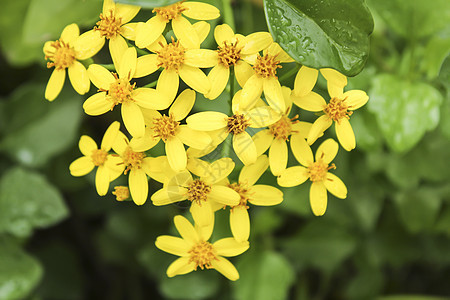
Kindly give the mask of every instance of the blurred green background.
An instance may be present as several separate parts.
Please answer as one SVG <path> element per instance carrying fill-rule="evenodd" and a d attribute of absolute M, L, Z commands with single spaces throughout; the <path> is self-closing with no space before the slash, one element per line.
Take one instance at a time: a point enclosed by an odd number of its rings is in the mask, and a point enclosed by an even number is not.
<path fill-rule="evenodd" d="M 88 134 L 98 142 L 110 123 L 120 118 L 116 111 L 97 118 L 83 114 L 82 103 L 88 97 L 75 94 L 67 80 L 61 95 L 51 104 L 44 99 L 44 92 L 51 70 L 46 68 L 42 47 L 45 41 L 58 39 L 65 25 L 76 22 L 83 31 L 90 30 L 98 19 L 102 4 L 101 0 L 1 0 L 0 17 L 0 299 L 244 299 L 358 299 L 417 300 L 448 299 L 450 289 L 450 2 L 445 0 L 371 0 L 368 4 L 375 21 L 375 29 L 371 37 L 371 51 L 365 69 L 349 81 L 348 89 L 363 89 L 370 95 L 369 103 L 350 117 L 357 139 L 357 149 L 349 153 L 339 150 L 336 174 L 342 178 L 349 190 L 348 199 L 340 200 L 330 196 L 327 212 L 322 218 L 314 217 L 309 207 L 308 184 L 293 188 L 283 188 L 286 200 L 277 207 L 251 207 L 251 235 L 249 251 L 233 259 L 241 277 L 237 282 L 230 282 L 213 270 L 193 273 L 169 279 L 165 274 L 166 268 L 175 257 L 157 249 L 153 244 L 158 235 L 175 234 L 172 216 L 187 212 L 185 205 L 154 207 L 150 202 L 139 208 L 131 202 L 117 202 L 112 194 L 100 198 L 95 192 L 93 174 L 80 178 L 70 177 L 68 165 L 80 155 L 77 144 L 81 134 Z M 245 34 L 266 29 L 262 1 L 232 1 L 237 32 Z M 197 96 L 196 109 L 227 110 L 228 94 L 212 102 Z M 216 219 L 216 237 L 229 236 L 228 213 L 218 211 Z M 326 83 L 320 78 L 315 91 L 326 95 Z M 96 61 L 110 63 L 106 52 L 96 57 Z M 138 20 L 149 19 L 150 10 L 139 12 Z M 272 175 L 266 173 L 261 182 L 275 184 Z M 300 119 L 313 121 L 316 117 L 300 112 Z M 160 189 L 160 184 L 150 180 L 150 192 Z M 293 77 L 282 79 L 282 84 L 292 87 Z M 211 34 L 203 46 L 215 47 Z M 222 0 L 206 1 L 222 9 Z M 292 68 L 293 64 L 280 70 L 280 78 Z M 152 154 L 161 155 L 161 149 L 156 148 Z"/>

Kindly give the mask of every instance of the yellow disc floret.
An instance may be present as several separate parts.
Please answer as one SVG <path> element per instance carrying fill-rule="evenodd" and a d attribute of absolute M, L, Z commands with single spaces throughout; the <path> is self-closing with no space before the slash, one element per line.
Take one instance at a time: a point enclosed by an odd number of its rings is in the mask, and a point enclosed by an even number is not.
<path fill-rule="evenodd" d="M 47 54 L 45 58 L 51 60 L 51 62 L 47 62 L 47 68 L 55 67 L 55 69 L 63 69 L 67 68 L 72 65 L 75 60 L 75 52 L 73 48 L 67 43 L 66 43 L 60 39 L 50 44 L 55 50 Z"/>
<path fill-rule="evenodd" d="M 227 118 L 227 131 L 230 133 L 235 134 L 239 134 L 245 131 L 248 126 L 249 128 L 250 123 L 248 119 L 242 114 L 238 114 Z"/>
<path fill-rule="evenodd" d="M 190 258 L 189 262 L 194 262 L 195 264 L 195 269 L 196 271 L 199 266 L 201 269 L 209 269 L 213 268 L 212 265 L 212 261 L 217 259 L 213 246 L 211 243 L 203 241 L 196 244 L 187 252 L 190 254 Z"/>
<path fill-rule="evenodd" d="M 116 186 L 115 188 L 114 186 L 114 191 L 111 193 L 116 196 L 116 200 L 119 201 L 123 201 L 129 198 L 130 196 L 129 188 L 126 186 Z"/>
<path fill-rule="evenodd" d="M 171 5 L 159 8 L 154 8 L 152 12 L 156 13 L 166 21 L 166 23 L 170 21 L 171 20 L 175 19 L 180 16 L 182 12 L 188 9 L 189 8 L 184 7 L 182 3 L 183 1 L 179 2 Z"/>
<path fill-rule="evenodd" d="M 329 165 L 325 163 L 321 160 L 318 161 L 313 163 L 308 166 L 309 179 L 313 182 L 322 181 L 326 179 L 326 175 L 328 171 L 328 170 L 336 168 L 334 164 Z"/>
<path fill-rule="evenodd" d="M 189 200 L 193 202 L 196 201 L 200 206 L 202 202 L 207 201 L 208 197 L 208 195 L 211 191 L 211 186 L 207 184 L 204 181 L 197 179 L 193 181 L 188 185 L 187 197 L 188 199 Z"/>
<path fill-rule="evenodd" d="M 101 35 L 109 39 L 113 38 L 120 34 L 120 26 L 122 25 L 121 18 L 117 18 L 114 13 L 112 9 L 111 11 L 110 9 L 109 14 L 110 15 L 101 13 L 100 16 L 100 20 L 95 24 L 98 26 L 94 27 L 94 30 L 99 31 Z"/>
<path fill-rule="evenodd" d="M 128 146 L 122 155 L 122 158 L 126 167 L 124 174 L 126 174 L 129 170 L 134 169 L 140 169 L 142 164 L 142 162 L 145 157 L 145 153 L 139 152 L 135 152 Z"/>
<path fill-rule="evenodd" d="M 285 115 L 283 115 L 280 119 L 280 120 L 273 124 L 269 126 L 270 133 L 272 134 L 275 139 L 284 140 L 288 140 L 289 136 L 293 133 L 292 128 L 292 124 L 294 124 L 298 122 L 297 117 L 298 119 L 298 115 L 294 116 L 293 118 L 289 118 Z"/>
<path fill-rule="evenodd" d="M 172 115 L 168 116 L 164 115 L 162 116 L 154 119 L 153 124 L 154 124 L 152 128 L 155 134 L 155 137 L 159 137 L 160 138 L 164 141 L 166 141 L 170 138 L 176 135 L 177 130 L 179 126 L 180 122 L 176 121 Z"/>
<path fill-rule="evenodd" d="M 223 46 L 219 46 L 217 51 L 218 53 L 219 64 L 220 64 L 228 68 L 235 65 L 241 57 L 240 54 L 242 47 L 237 47 L 238 42 L 228 44 L 225 40 Z"/>
<path fill-rule="evenodd" d="M 113 103 L 113 105 L 111 109 L 116 105 L 123 103 L 130 102 L 134 101 L 131 96 L 133 90 L 135 86 L 135 82 L 132 86 L 128 79 L 120 78 L 118 78 L 117 74 L 113 73 L 114 77 L 116 78 L 115 82 L 111 83 L 110 86 L 109 90 L 107 92 L 107 96 L 108 94 L 109 98 Z"/>
<path fill-rule="evenodd" d="M 92 151 L 91 157 L 92 161 L 95 166 L 100 166 L 104 164 L 107 158 L 108 153 L 105 151 L 101 149 L 96 149 Z"/>
<path fill-rule="evenodd" d="M 279 61 L 276 60 L 276 56 L 272 56 L 272 55 L 267 54 L 263 56 L 258 55 L 257 58 L 256 62 L 253 68 L 258 76 L 263 78 L 267 78 L 271 77 L 273 78 L 277 78 L 276 73 L 276 72 L 278 68 L 282 68 L 283 67 L 279 65 Z"/>
<path fill-rule="evenodd" d="M 247 209 L 250 207 L 246 205 L 249 199 L 249 191 L 245 184 L 241 183 L 231 183 L 233 184 L 228 184 L 228 187 L 232 189 L 237 192 L 240 196 L 240 201 L 237 205 L 232 207 L 231 209 L 232 209 L 239 206 L 243 207 Z"/>
<path fill-rule="evenodd" d="M 161 67 L 167 70 L 173 70 L 178 71 L 181 67 L 184 62 L 185 54 L 186 49 L 181 45 L 179 41 L 175 42 L 172 36 L 172 42 L 166 45 L 160 43 L 162 49 L 157 53 L 158 67 Z"/>
<path fill-rule="evenodd" d="M 340 99 L 335 97 L 330 100 L 330 101 L 323 111 L 330 118 L 334 121 L 338 122 L 339 124 L 339 120 L 345 118 L 349 119 L 353 112 L 352 111 L 348 111 L 348 106 L 345 101 L 345 99 Z"/>

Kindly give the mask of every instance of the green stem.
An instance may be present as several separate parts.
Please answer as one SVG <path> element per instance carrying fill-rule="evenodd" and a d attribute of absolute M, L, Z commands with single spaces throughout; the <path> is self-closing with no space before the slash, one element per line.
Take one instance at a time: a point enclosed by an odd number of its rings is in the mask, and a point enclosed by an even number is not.
<path fill-rule="evenodd" d="M 101 66 L 105 68 L 110 71 L 116 71 L 114 64 L 98 64 Z"/>
<path fill-rule="evenodd" d="M 228 24 L 233 30 L 234 32 L 235 30 L 235 24 L 232 6 L 231 3 L 232 0 L 223 0 L 223 13 L 224 23 Z"/>
<path fill-rule="evenodd" d="M 156 86 L 157 84 L 157 80 L 155 81 L 150 83 L 142 87 L 145 88 L 152 88 Z"/>
<path fill-rule="evenodd" d="M 282 82 L 286 81 L 287 79 L 291 77 L 295 74 L 297 74 L 298 70 L 299 70 L 300 66 L 299 64 L 296 64 L 296 67 L 293 68 L 284 74 L 280 77 L 279 81 Z"/>
<path fill-rule="evenodd" d="M 230 69 L 230 78 L 229 76 L 230 84 L 230 89 L 229 94 L 230 96 L 228 101 L 229 107 L 228 115 L 230 116 L 233 114 L 232 109 L 232 100 L 235 93 L 234 87 L 235 87 L 234 69 L 232 66 Z M 232 145 L 232 140 L 231 142 L 228 136 L 223 143 L 221 151 L 222 155 L 222 157 L 230 157 L 230 153 Z"/>

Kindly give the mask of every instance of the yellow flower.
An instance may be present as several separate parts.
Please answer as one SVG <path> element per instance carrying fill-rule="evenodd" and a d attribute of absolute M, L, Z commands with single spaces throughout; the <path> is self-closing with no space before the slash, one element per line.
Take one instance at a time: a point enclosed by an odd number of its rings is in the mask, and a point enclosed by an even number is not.
<path fill-rule="evenodd" d="M 151 158 L 145 156 L 147 155 L 143 152 L 150 149 L 135 149 L 133 145 L 133 140 L 129 141 L 127 137 L 120 131 L 112 146 L 113 149 L 121 159 L 122 164 L 125 168 L 124 175 L 128 173 L 128 183 L 129 191 L 133 200 L 137 205 L 141 205 L 146 202 L 148 194 L 148 184 L 147 175 L 151 176 L 152 172 L 150 167 L 151 163 Z"/>
<path fill-rule="evenodd" d="M 238 182 L 233 183 L 226 185 L 236 191 L 240 196 L 240 200 L 239 205 L 231 206 L 230 213 L 230 225 L 233 236 L 239 242 L 248 240 L 250 233 L 250 220 L 248 212 L 249 207 L 248 202 L 254 205 L 269 206 L 280 204 L 283 200 L 283 193 L 278 189 L 272 186 L 259 184 L 255 185 L 259 178 L 266 170 L 269 165 L 269 160 L 267 156 L 261 155 L 254 164 L 245 166 L 242 169 L 240 173 Z"/>
<path fill-rule="evenodd" d="M 109 41 L 109 49 L 114 65 L 120 65 L 120 59 L 127 48 L 128 48 L 127 43 L 122 36 L 127 36 L 127 32 L 129 31 L 124 25 L 134 18 L 141 8 L 138 6 L 122 4 L 115 4 L 113 0 L 104 0 L 102 13 L 100 15 L 100 20 L 93 29 L 82 34 L 74 47 L 79 51 L 88 54 L 92 56 L 98 52 L 103 46 L 107 38 Z"/>
<path fill-rule="evenodd" d="M 285 169 L 280 175 L 277 180 L 279 185 L 285 187 L 290 187 L 300 185 L 308 179 L 312 182 L 310 190 L 310 204 L 313 212 L 316 216 L 320 216 L 325 213 L 327 205 L 327 190 L 335 196 L 342 199 L 346 198 L 347 194 L 347 189 L 344 183 L 335 175 L 327 171 L 336 168 L 334 164 L 330 164 L 337 154 L 339 146 L 333 139 L 327 139 L 318 147 L 315 157 L 315 162 L 311 151 L 302 153 L 304 162 L 299 162 L 304 166 L 296 166 Z"/>
<path fill-rule="evenodd" d="M 251 137 L 246 131 L 247 127 L 260 128 L 268 126 L 276 122 L 280 119 L 280 115 L 268 106 L 259 106 L 247 111 L 241 111 L 239 108 L 240 98 L 242 94 L 240 90 L 234 95 L 232 109 L 234 114 L 229 117 L 225 113 L 211 111 L 201 112 L 189 116 L 186 120 L 188 126 L 194 130 L 207 131 L 214 131 L 215 135 L 223 141 L 227 137 L 229 133 L 233 134 L 233 148 L 237 156 L 245 165 L 254 163 L 257 158 L 257 149 Z"/>
<path fill-rule="evenodd" d="M 296 98 L 300 98 L 305 96 L 312 97 L 317 97 L 318 95 L 311 91 L 316 84 L 319 71 L 315 69 L 304 66 L 302 66 L 297 73 L 294 83 L 294 88 L 293 93 Z M 330 68 L 324 68 L 319 70 L 320 72 L 327 82 L 327 87 L 330 94 L 334 93 L 335 90 L 342 90 L 347 84 L 347 77 L 335 70 Z"/>
<path fill-rule="evenodd" d="M 263 91 L 267 102 L 273 109 L 279 112 L 284 112 L 286 109 L 282 93 L 281 86 L 276 75 L 277 69 L 282 67 L 279 63 L 290 62 L 294 61 L 286 52 L 285 53 L 277 43 L 272 43 L 267 49 L 263 51 L 263 56 L 258 55 L 253 66 L 253 74 L 245 83 L 242 90 L 241 100 L 243 106 L 250 108 L 255 104 L 257 100 L 261 95 Z"/>
<path fill-rule="evenodd" d="M 168 6 L 156 8 L 152 11 L 157 15 L 148 20 L 143 26 L 138 26 L 136 34 L 136 46 L 140 48 L 144 48 L 148 46 L 158 39 L 164 31 L 168 22 L 171 22 L 174 33 L 183 46 L 187 48 L 200 48 L 200 39 L 192 24 L 185 18 L 182 15 L 195 20 L 212 20 L 218 18 L 220 14 L 219 10 L 215 7 L 209 4 L 205 3 L 191 1 L 187 2 L 181 1 Z"/>
<path fill-rule="evenodd" d="M 278 176 L 287 167 L 288 157 L 288 151 L 287 142 L 289 139 L 292 152 L 298 161 L 302 162 L 302 159 L 304 151 L 310 151 L 309 145 L 307 144 L 306 140 L 312 124 L 308 122 L 297 121 L 298 115 L 291 118 L 289 118 L 289 114 L 292 107 L 291 90 L 286 87 L 282 87 L 285 104 L 287 108 L 285 113 L 281 114 L 281 118 L 275 123 L 269 126 L 269 128 L 260 131 L 253 136 L 253 140 L 256 146 L 258 157 L 269 149 L 269 156 L 270 168 L 273 175 Z"/>
<path fill-rule="evenodd" d="M 69 78 L 72 85 L 76 92 L 82 95 L 88 92 L 90 87 L 90 81 L 85 67 L 77 60 L 85 60 L 93 55 L 84 55 L 74 49 L 74 44 L 79 35 L 79 27 L 75 24 L 70 24 L 64 28 L 60 38 L 56 41 L 49 41 L 45 43 L 43 50 L 46 59 L 51 60 L 47 64 L 47 68 L 55 67 L 49 80 L 45 92 L 45 98 L 50 101 L 53 101 L 59 94 L 64 84 L 66 74 L 65 69 L 68 69 Z"/>
<path fill-rule="evenodd" d="M 223 91 L 227 85 L 230 73 L 230 67 L 233 67 L 235 76 L 239 84 L 243 86 L 249 77 L 253 74 L 252 69 L 249 63 L 254 63 L 258 52 L 267 48 L 273 41 L 269 32 L 255 32 L 245 37 L 239 34 L 235 34 L 229 25 L 223 24 L 215 27 L 214 36 L 219 49 L 216 50 L 217 56 L 217 60 L 215 65 L 209 73 L 208 77 L 211 83 L 211 89 L 209 93 L 205 95 L 206 98 L 213 99 L 217 98 Z"/>
<path fill-rule="evenodd" d="M 90 97 L 84 102 L 83 107 L 86 113 L 94 116 L 103 114 L 112 109 L 117 105 L 121 104 L 121 112 L 124 124 L 130 134 L 134 137 L 142 137 L 145 132 L 145 126 L 144 119 L 141 108 L 156 109 L 165 109 L 171 104 L 165 95 L 151 88 L 135 88 L 135 83 L 131 85 L 130 80 L 134 77 L 138 66 L 136 48 L 130 47 L 124 52 L 120 65 L 115 65 L 118 75 L 109 71 L 105 68 L 99 65 L 93 64 L 89 66 L 88 71 L 89 76 L 92 82 L 100 91 L 100 92 Z"/>
<path fill-rule="evenodd" d="M 127 200 L 130 196 L 129 188 L 126 186 L 115 186 L 113 191 L 112 194 L 116 196 L 116 200 L 118 201 L 122 201 Z"/>
<path fill-rule="evenodd" d="M 108 153 L 110 150 L 119 132 L 120 122 L 113 122 L 108 128 L 105 133 L 101 143 L 101 147 L 99 148 L 93 139 L 88 136 L 82 136 L 79 141 L 79 147 L 81 152 L 84 156 L 77 159 L 69 165 L 69 169 L 72 176 L 83 176 L 91 172 L 96 167 L 98 167 L 95 178 L 95 181 L 97 192 L 100 196 L 105 196 L 109 188 L 109 183 L 118 177 L 123 171 L 123 166 L 119 165 L 122 161 L 121 159 Z"/>
<path fill-rule="evenodd" d="M 316 141 L 318 137 L 322 135 L 324 131 L 330 127 L 334 120 L 336 134 L 340 143 L 345 150 L 350 151 L 356 147 L 356 142 L 354 133 L 349 121 L 354 109 L 355 110 L 366 104 L 369 98 L 365 92 L 360 90 L 353 90 L 343 93 L 343 87 L 336 85 L 329 85 L 330 100 L 328 105 L 321 96 L 313 92 L 311 92 L 302 97 L 293 97 L 294 103 L 304 110 L 316 112 L 321 112 L 325 113 L 314 122 L 308 135 L 307 141 L 310 145 Z"/>
<path fill-rule="evenodd" d="M 231 173 L 234 168 L 234 164 L 230 158 L 223 158 L 209 165 L 209 169 L 204 172 L 205 176 L 200 178 L 194 179 L 190 173 L 186 171 L 176 174 L 164 187 L 153 194 L 151 198 L 154 205 L 159 206 L 173 203 L 185 200 L 191 201 L 190 211 L 199 225 L 204 226 L 211 223 L 214 217 L 214 210 L 218 207 L 226 205 L 233 206 L 239 204 L 240 195 L 232 189 L 217 183 L 226 178 Z"/>
<path fill-rule="evenodd" d="M 157 110 L 143 110 L 144 114 L 144 119 L 147 126 L 144 137 L 140 139 L 136 139 L 136 143 L 140 145 L 156 145 L 161 139 L 165 144 L 165 149 L 168 161 L 170 166 L 174 171 L 179 172 L 186 169 L 187 157 L 184 145 L 198 149 L 204 149 L 210 145 L 212 141 L 209 135 L 205 132 L 194 130 L 185 125 L 180 123 L 190 112 L 194 104 L 196 95 L 194 90 L 186 89 L 178 96 L 169 110 L 168 115 L 161 115 Z"/>
<path fill-rule="evenodd" d="M 156 240 L 155 244 L 157 248 L 169 253 L 180 257 L 170 264 L 167 270 L 167 276 L 170 277 L 189 273 L 198 269 L 215 269 L 229 279 L 234 281 L 239 279 L 239 273 L 231 262 L 223 257 L 230 257 L 239 255 L 246 251 L 249 247 L 248 241 L 242 242 L 238 242 L 233 238 L 224 238 L 212 243 L 208 242 L 213 231 L 214 221 L 205 226 L 198 226 L 198 220 L 194 216 L 195 227 L 183 216 L 178 215 L 174 217 L 174 222 L 177 230 L 181 236 L 181 238 L 167 235 L 159 236 Z"/>

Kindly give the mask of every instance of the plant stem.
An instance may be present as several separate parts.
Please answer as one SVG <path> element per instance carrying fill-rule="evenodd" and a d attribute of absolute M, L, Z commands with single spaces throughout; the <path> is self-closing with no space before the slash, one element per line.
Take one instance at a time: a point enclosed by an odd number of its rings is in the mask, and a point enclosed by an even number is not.
<path fill-rule="evenodd" d="M 234 32 L 235 30 L 235 24 L 232 6 L 231 4 L 232 0 L 223 0 L 223 13 L 224 23 L 228 24 L 233 30 Z"/>
<path fill-rule="evenodd" d="M 281 76 L 279 80 L 281 82 L 283 82 L 295 74 L 297 74 L 298 70 L 299 70 L 300 66 L 299 64 L 296 64 L 296 67 L 293 68 L 286 73 Z"/>
<path fill-rule="evenodd" d="M 145 88 L 152 88 L 156 86 L 157 85 L 157 81 L 158 80 L 154 81 L 142 87 Z"/>
<path fill-rule="evenodd" d="M 105 68 L 110 71 L 116 71 L 114 64 L 98 64 L 101 66 Z"/>

